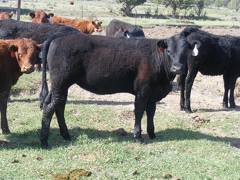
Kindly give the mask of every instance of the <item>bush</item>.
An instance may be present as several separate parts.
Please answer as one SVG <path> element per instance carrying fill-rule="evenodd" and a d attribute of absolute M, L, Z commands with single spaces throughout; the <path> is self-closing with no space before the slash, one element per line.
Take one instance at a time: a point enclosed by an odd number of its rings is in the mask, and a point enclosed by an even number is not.
<path fill-rule="evenodd" d="M 132 14 L 132 10 L 137 6 L 145 3 L 147 1 L 145 0 L 117 0 L 118 3 L 122 3 L 122 5 L 121 12 L 122 12 L 124 16 L 131 16 Z"/>

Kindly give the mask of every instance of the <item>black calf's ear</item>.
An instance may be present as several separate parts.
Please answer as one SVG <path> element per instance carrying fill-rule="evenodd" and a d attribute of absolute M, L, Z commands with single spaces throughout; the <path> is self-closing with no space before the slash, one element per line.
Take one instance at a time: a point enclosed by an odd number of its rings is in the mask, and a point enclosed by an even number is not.
<path fill-rule="evenodd" d="M 14 45 L 10 45 L 8 49 L 10 50 L 8 51 L 15 52 L 18 50 L 18 47 Z"/>
<path fill-rule="evenodd" d="M 32 19 L 35 17 L 35 13 L 34 12 L 30 12 L 29 15 Z"/>

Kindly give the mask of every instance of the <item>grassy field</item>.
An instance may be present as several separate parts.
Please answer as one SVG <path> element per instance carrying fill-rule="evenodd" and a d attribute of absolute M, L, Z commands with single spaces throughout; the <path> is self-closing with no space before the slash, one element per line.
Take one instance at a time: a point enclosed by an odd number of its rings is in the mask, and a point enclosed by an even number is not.
<path fill-rule="evenodd" d="M 0 135 L 0 179 L 59 179 L 74 170 L 83 169 L 92 173 L 89 177 L 82 177 L 88 179 L 149 179 L 196 180 L 207 179 L 236 180 L 240 179 L 240 138 L 239 134 L 240 128 L 239 108 L 235 111 L 226 111 L 213 106 L 199 109 L 191 115 L 181 112 L 172 106 L 178 107 L 179 91 L 170 94 L 175 104 L 171 104 L 171 101 L 165 99 L 157 105 L 157 111 L 155 117 L 155 125 L 157 138 L 153 140 L 148 139 L 146 132 L 146 116 L 143 120 L 143 132 L 145 140 L 143 144 L 137 144 L 133 142 L 132 131 L 134 121 L 132 96 L 116 95 L 110 101 L 108 96 L 86 96 L 82 90 L 76 91 L 71 89 L 65 112 L 66 121 L 73 141 L 64 141 L 60 135 L 55 116 L 52 120 L 49 143 L 52 147 L 48 150 L 41 150 L 39 143 L 39 130 L 41 126 L 41 117 L 42 113 L 39 108 L 38 95 L 41 75 L 36 72 L 29 75 L 24 75 L 13 88 L 8 109 L 9 124 L 12 134 L 8 135 Z M 27 11 L 37 9 L 43 9 L 49 12 L 73 18 L 97 18 L 103 20 L 105 27 L 111 19 L 115 18 L 149 27 L 157 25 L 188 25 L 240 27 L 238 17 L 240 13 L 227 9 L 218 9 L 210 8 L 206 10 L 209 18 L 205 20 L 172 19 L 169 15 L 169 9 L 159 6 L 159 13 L 166 17 L 158 19 L 150 18 L 136 18 L 122 17 L 119 13 L 119 7 L 113 0 L 99 1 L 95 0 L 89 1 L 75 1 L 77 6 L 70 6 L 69 1 L 45 0 L 38 0 L 30 1 L 24 0 L 21 6 Z M 208 103 L 208 91 L 218 89 L 214 85 L 200 92 L 207 95 L 205 99 L 197 99 L 200 107 Z M 150 8 L 152 13 L 156 7 L 151 3 L 147 3 L 137 8 L 137 13 L 141 14 Z M 0 3 L 0 7 L 16 7 L 15 2 Z M 21 17 L 26 21 L 30 20 L 26 14 Z M 214 95 L 218 92 L 221 99 L 222 92 L 213 91 Z M 211 84 L 215 80 L 206 80 Z M 195 103 L 193 107 L 198 108 Z M 197 102 L 193 99 L 192 103 Z M 122 97 L 126 99 L 121 101 Z"/>
<path fill-rule="evenodd" d="M 93 173 L 86 179 L 203 179 L 239 179 L 240 175 L 240 136 L 239 138 L 240 121 L 238 112 L 204 112 L 202 117 L 206 121 L 193 121 L 189 115 L 177 112 L 172 113 L 168 113 L 165 102 L 158 104 L 155 118 L 156 132 L 157 137 L 154 141 L 147 138 L 146 131 L 146 121 L 145 116 L 143 122 L 143 131 L 145 142 L 144 144 L 135 144 L 132 139 L 133 115 L 131 101 L 127 103 L 107 102 L 103 103 L 97 100 L 91 101 L 81 100 L 81 92 L 77 95 L 73 93 L 69 94 L 70 98 L 65 111 L 66 120 L 72 136 L 72 142 L 64 141 L 59 134 L 59 130 L 56 123 L 55 117 L 52 122 L 50 140 L 51 150 L 42 150 L 39 146 L 39 133 L 41 118 L 41 111 L 39 110 L 37 96 L 40 74 L 36 72 L 31 75 L 23 76 L 13 90 L 13 95 L 9 104 L 8 115 L 12 135 L 0 135 L 0 179 L 52 179 L 59 174 L 65 174 L 76 169 L 84 169 Z M 124 128 L 123 132 L 118 128 Z"/>

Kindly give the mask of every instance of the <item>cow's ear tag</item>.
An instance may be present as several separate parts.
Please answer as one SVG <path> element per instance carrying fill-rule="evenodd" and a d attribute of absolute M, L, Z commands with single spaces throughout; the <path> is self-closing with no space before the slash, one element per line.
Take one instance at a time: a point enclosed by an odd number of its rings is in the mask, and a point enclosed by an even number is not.
<path fill-rule="evenodd" d="M 192 56 L 196 56 L 194 57 L 198 56 L 199 52 L 198 47 L 197 49 L 197 45 L 196 43 L 192 52 Z"/>
<path fill-rule="evenodd" d="M 160 49 L 160 53 L 161 51 L 163 54 L 165 49 L 161 47 L 158 49 Z"/>

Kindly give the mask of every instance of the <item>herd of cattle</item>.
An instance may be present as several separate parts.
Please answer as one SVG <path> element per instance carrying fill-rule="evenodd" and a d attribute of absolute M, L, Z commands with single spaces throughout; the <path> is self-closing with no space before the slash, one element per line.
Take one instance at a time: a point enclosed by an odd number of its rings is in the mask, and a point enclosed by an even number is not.
<path fill-rule="evenodd" d="M 214 35 L 193 27 L 187 27 L 180 33 L 165 39 L 146 39 L 141 27 L 113 19 L 106 28 L 106 36 L 89 35 L 95 31 L 102 31 L 101 22 L 97 21 L 77 20 L 69 19 L 51 14 L 47 14 L 43 11 L 37 11 L 30 14 L 33 22 L 24 22 L 12 20 L 10 15 L 0 15 L 0 60 L 0 104 L 2 133 L 10 133 L 6 115 L 7 103 L 11 86 L 15 84 L 20 76 L 24 73 L 31 73 L 35 64 L 42 64 L 42 85 L 39 99 L 43 110 L 41 134 L 40 138 L 42 147 L 47 149 L 50 124 L 52 117 L 55 111 L 61 134 L 64 139 L 70 140 L 70 136 L 65 121 L 64 112 L 69 86 L 77 84 L 84 89 L 97 94 L 110 94 L 123 92 L 132 93 L 135 97 L 134 105 L 135 121 L 133 136 L 137 142 L 141 142 L 141 120 L 145 110 L 147 117 L 147 132 L 150 138 L 155 138 L 153 117 L 156 109 L 156 102 L 167 96 L 172 88 L 172 82 L 176 75 L 180 75 L 180 86 L 181 90 L 180 109 L 191 113 L 190 98 L 192 86 L 198 71 L 205 75 L 223 75 L 224 83 L 223 107 L 235 108 L 234 91 L 236 80 L 240 74 L 240 37 Z M 50 77 L 51 88 L 49 91 L 46 76 L 47 67 Z"/>

